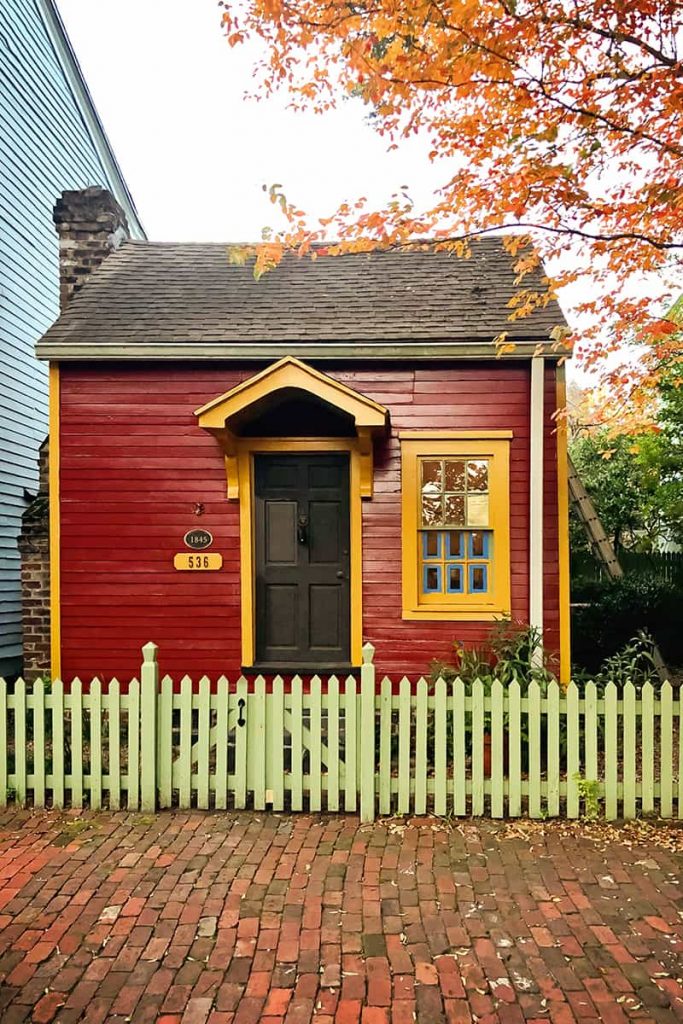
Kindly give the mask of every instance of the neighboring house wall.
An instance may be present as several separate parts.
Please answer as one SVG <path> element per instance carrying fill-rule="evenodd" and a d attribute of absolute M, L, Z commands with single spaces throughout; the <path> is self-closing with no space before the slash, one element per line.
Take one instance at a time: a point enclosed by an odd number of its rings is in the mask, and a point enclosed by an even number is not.
<path fill-rule="evenodd" d="M 143 233 L 52 4 L 36 0 L 4 0 L 0 8 L 0 674 L 18 670 L 21 658 L 20 556 L 17 544 L 22 515 L 38 487 L 38 448 L 47 433 L 47 367 L 34 359 L 34 344 L 59 313 L 58 241 L 51 217 L 55 199 L 62 191 L 97 184 L 111 188 L 127 210 L 133 235 Z"/>
<path fill-rule="evenodd" d="M 224 458 L 214 438 L 198 427 L 194 410 L 257 372 L 257 366 L 61 364 L 61 628 L 63 677 L 129 678 L 139 670 L 140 646 L 151 639 L 159 645 L 162 670 L 175 674 L 228 674 L 234 679 L 240 669 L 240 595 L 239 504 L 227 500 Z M 449 658 L 454 638 L 474 643 L 485 638 L 491 624 L 454 621 L 404 621 L 401 617 L 401 493 L 398 430 L 512 429 L 510 498 L 512 611 L 515 618 L 528 618 L 529 478 L 529 364 L 490 362 L 411 367 L 384 365 L 354 368 L 324 367 L 325 372 L 391 410 L 391 438 L 375 447 L 374 498 L 363 502 L 363 637 L 377 646 L 376 663 L 383 674 L 424 674 L 432 657 Z M 545 381 L 544 615 L 546 644 L 551 650 L 559 647 L 558 537 L 556 433 L 552 415 L 556 405 L 554 366 L 547 366 Z M 183 534 L 196 525 L 211 531 L 224 561 L 224 571 L 193 576 L 173 571 L 173 554 L 183 550 Z M 194 514 L 197 502 L 204 506 L 201 518 Z"/>

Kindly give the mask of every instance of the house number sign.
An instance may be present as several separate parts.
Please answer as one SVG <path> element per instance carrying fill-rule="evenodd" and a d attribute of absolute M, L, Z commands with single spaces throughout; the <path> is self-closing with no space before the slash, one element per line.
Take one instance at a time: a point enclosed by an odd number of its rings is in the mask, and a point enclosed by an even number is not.
<path fill-rule="evenodd" d="M 222 555 L 216 552 L 198 553 L 181 552 L 174 555 L 174 569 L 184 571 L 205 571 L 218 570 L 222 568 L 223 560 Z"/>
<path fill-rule="evenodd" d="M 196 551 L 200 551 L 210 547 L 213 542 L 213 536 L 209 531 L 202 529 L 194 529 L 189 531 L 185 534 L 183 539 L 186 546 L 191 549 Z"/>

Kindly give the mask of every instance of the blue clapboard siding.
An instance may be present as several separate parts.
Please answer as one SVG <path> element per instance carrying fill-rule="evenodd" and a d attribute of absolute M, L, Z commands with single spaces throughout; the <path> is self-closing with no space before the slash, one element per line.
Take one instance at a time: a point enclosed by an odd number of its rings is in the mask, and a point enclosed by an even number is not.
<path fill-rule="evenodd" d="M 37 490 L 37 450 L 47 431 L 47 367 L 34 359 L 34 344 L 58 314 L 58 247 L 51 212 L 57 196 L 64 190 L 99 185 L 109 188 L 128 212 L 133 234 L 143 234 L 129 197 L 52 3 L 47 0 L 0 0 L 0 674 L 17 670 L 21 659 L 20 564 L 17 540 L 28 498 Z"/>

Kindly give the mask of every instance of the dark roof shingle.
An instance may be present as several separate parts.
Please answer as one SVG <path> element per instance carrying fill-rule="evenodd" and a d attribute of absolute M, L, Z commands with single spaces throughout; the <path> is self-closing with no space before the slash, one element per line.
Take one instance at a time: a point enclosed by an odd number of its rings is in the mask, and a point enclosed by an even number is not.
<path fill-rule="evenodd" d="M 566 322 L 556 301 L 526 317 L 510 322 L 507 302 L 520 288 L 514 284 L 513 262 L 498 237 L 474 241 L 470 259 L 426 249 L 300 258 L 288 254 L 276 269 L 255 282 L 251 265 L 239 266 L 229 263 L 227 244 L 180 244 L 128 241 L 98 268 L 37 346 L 39 356 L 59 357 L 60 351 L 84 345 L 103 349 L 100 357 L 126 346 L 133 357 L 144 354 L 145 347 L 196 345 L 199 356 L 203 345 L 235 347 L 256 343 L 406 343 L 447 341 L 455 343 L 489 342 L 504 330 L 512 339 L 547 342 L 552 328 Z M 521 287 L 542 289 L 541 269 L 527 276 Z"/>

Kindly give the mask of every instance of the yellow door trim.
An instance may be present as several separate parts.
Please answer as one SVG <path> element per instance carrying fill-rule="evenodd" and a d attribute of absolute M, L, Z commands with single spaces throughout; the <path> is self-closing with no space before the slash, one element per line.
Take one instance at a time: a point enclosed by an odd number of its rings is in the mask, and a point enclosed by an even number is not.
<path fill-rule="evenodd" d="M 240 504 L 240 558 L 241 642 L 242 664 L 247 669 L 255 663 L 254 538 L 253 500 L 254 492 L 253 456 L 258 453 L 279 452 L 298 454 L 322 452 L 350 452 L 350 571 L 351 661 L 354 666 L 360 666 L 362 658 L 362 539 L 361 455 L 359 439 L 246 438 L 236 440 Z"/>
<path fill-rule="evenodd" d="M 61 678 L 61 620 L 60 597 L 60 373 L 59 364 L 50 362 L 49 371 L 49 459 L 48 470 L 49 492 L 49 541 L 50 563 L 50 626 L 51 674 L 53 679 Z"/>
<path fill-rule="evenodd" d="M 556 422 L 557 434 L 558 533 L 559 621 L 560 647 L 560 680 L 565 686 L 569 683 L 571 675 L 571 642 L 569 508 L 568 467 L 568 437 L 566 417 L 566 369 L 563 363 L 557 365 L 556 376 L 556 404 L 559 415 Z"/>

